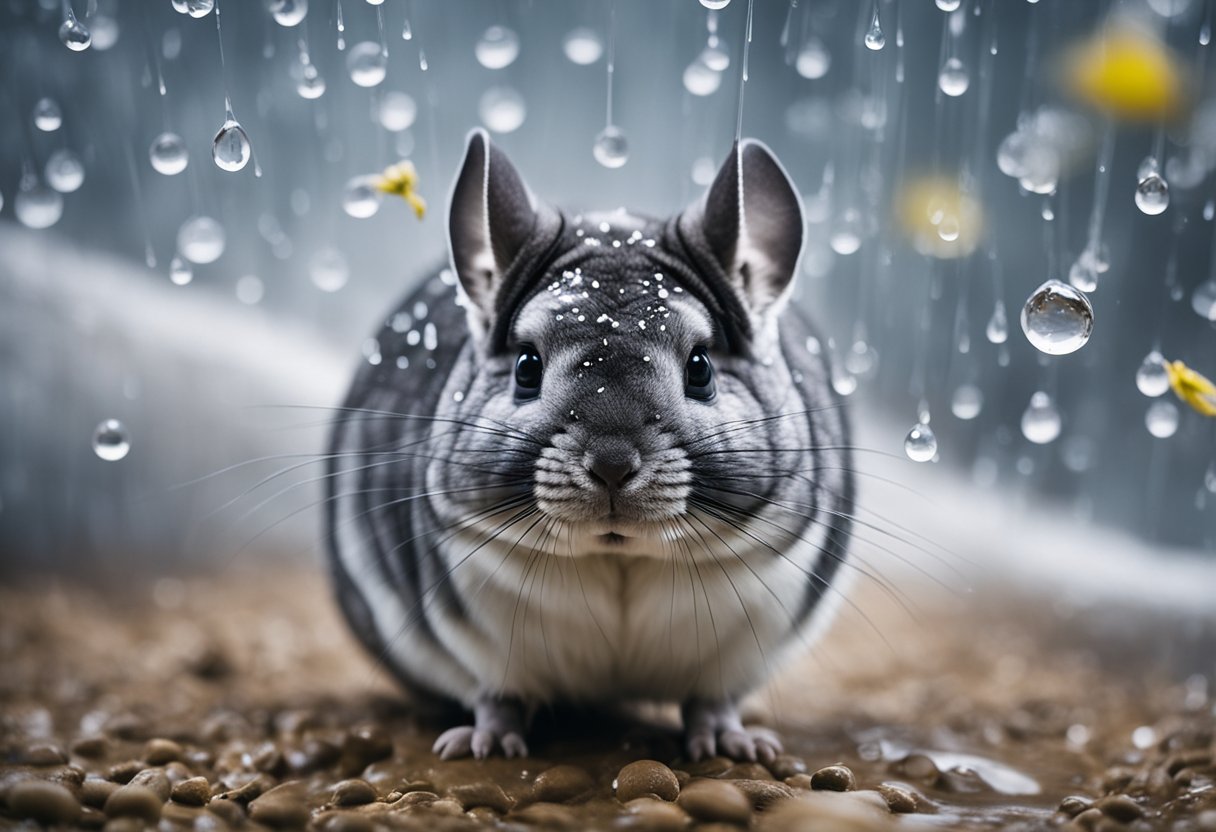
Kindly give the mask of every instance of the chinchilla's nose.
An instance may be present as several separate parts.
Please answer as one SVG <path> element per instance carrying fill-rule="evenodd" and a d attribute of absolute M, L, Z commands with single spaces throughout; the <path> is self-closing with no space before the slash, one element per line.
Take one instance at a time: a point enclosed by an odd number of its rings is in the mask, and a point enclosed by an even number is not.
<path fill-rule="evenodd" d="M 627 440 L 620 438 L 604 438 L 596 441 L 584 454 L 584 465 L 591 478 L 607 489 L 609 493 L 615 493 L 637 474 L 641 465 L 641 456 L 637 448 Z"/>

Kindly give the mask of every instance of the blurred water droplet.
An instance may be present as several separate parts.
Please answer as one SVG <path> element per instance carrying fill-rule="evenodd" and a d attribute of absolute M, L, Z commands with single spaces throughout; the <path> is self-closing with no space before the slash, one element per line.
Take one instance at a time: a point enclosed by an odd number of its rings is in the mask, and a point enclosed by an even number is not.
<path fill-rule="evenodd" d="M 1216 215 L 1216 200 L 1208 199 L 1203 208 L 1203 217 L 1205 221 L 1211 221 Z"/>
<path fill-rule="evenodd" d="M 1147 410 L 1145 416 L 1145 425 L 1151 435 L 1157 438 L 1168 438 L 1176 433 L 1179 423 L 1179 410 L 1172 401 L 1163 400 L 1152 403 Z"/>
<path fill-rule="evenodd" d="M 939 10 L 946 12 L 952 12 L 958 9 L 961 4 L 961 0 L 936 0 L 936 5 Z"/>
<path fill-rule="evenodd" d="M 597 162 L 607 168 L 619 168 L 627 162 L 629 154 L 628 140 L 624 132 L 618 127 L 614 125 L 608 125 L 596 136 L 593 146 L 593 155 Z"/>
<path fill-rule="evenodd" d="M 209 217 L 200 215 L 189 218 L 180 227 L 177 236 L 177 249 L 183 257 L 193 263 L 201 265 L 213 262 L 221 256 L 225 248 L 226 238 L 223 227 L 215 220 Z"/>
<path fill-rule="evenodd" d="M 387 57 L 383 52 L 379 43 L 371 41 L 362 41 L 351 46 L 348 52 L 346 61 L 348 73 L 355 84 L 362 87 L 374 87 L 383 82 L 387 73 Z"/>
<path fill-rule="evenodd" d="M 171 132 L 165 132 L 158 135 L 153 141 L 149 149 L 149 159 L 154 170 L 163 175 L 170 176 L 178 174 L 185 170 L 188 164 L 188 151 L 184 141 L 179 135 Z"/>
<path fill-rule="evenodd" d="M 725 8 L 729 4 L 730 0 L 700 0 L 701 5 L 707 9 L 718 10 Z"/>
<path fill-rule="evenodd" d="M 416 121 L 417 107 L 413 98 L 404 92 L 394 91 L 389 91 L 382 97 L 378 110 L 378 117 L 382 126 L 391 132 L 400 132 L 409 128 Z"/>
<path fill-rule="evenodd" d="M 568 32 L 563 41 L 563 50 L 568 60 L 578 65 L 590 65 L 595 63 L 603 56 L 604 46 L 599 35 L 594 30 L 584 27 L 579 27 Z"/>
<path fill-rule="evenodd" d="M 215 5 L 215 0 L 172 0 L 173 9 L 182 14 L 187 14 L 194 18 L 202 18 L 209 14 L 213 9 Z"/>
<path fill-rule="evenodd" d="M 474 50 L 477 61 L 485 68 L 495 70 L 505 68 L 514 62 L 518 56 L 520 49 L 519 37 L 514 30 L 501 25 L 494 25 L 487 28 L 476 44 Z"/>
<path fill-rule="evenodd" d="M 719 90 L 722 78 L 720 73 L 713 70 L 699 57 L 691 62 L 683 73 L 683 85 L 688 92 L 697 96 L 707 96 Z"/>
<path fill-rule="evenodd" d="M 854 208 L 850 208 L 843 211 L 833 224 L 829 239 L 829 244 L 832 250 L 843 257 L 852 254 L 859 250 L 862 240 L 862 220 L 860 212 Z"/>
<path fill-rule="evenodd" d="M 212 148 L 212 156 L 217 167 L 228 172 L 236 172 L 242 170 L 247 164 L 251 156 L 252 149 L 250 141 L 242 126 L 232 116 L 230 109 L 225 121 L 213 139 Z"/>
<path fill-rule="evenodd" d="M 707 187 L 712 183 L 717 171 L 717 167 L 713 158 L 706 156 L 701 156 L 694 161 L 691 172 L 692 181 L 699 186 Z"/>
<path fill-rule="evenodd" d="M 1157 173 L 1153 172 L 1141 179 L 1136 189 L 1135 196 L 1135 202 L 1140 211 L 1148 215 L 1157 215 L 1165 211 L 1169 203 L 1169 191 L 1167 182 Z"/>
<path fill-rule="evenodd" d="M 963 384 L 956 388 L 951 399 L 951 410 L 954 416 L 961 420 L 970 420 L 975 418 L 981 413 L 983 404 L 983 394 L 979 387 L 972 384 Z"/>
<path fill-rule="evenodd" d="M 998 300 L 995 305 L 993 312 L 986 326 L 986 336 L 990 343 L 997 344 L 1003 344 L 1008 338 L 1008 326 L 1006 310 L 1003 302 Z"/>
<path fill-rule="evenodd" d="M 1204 480 L 1204 485 L 1209 492 L 1216 494 L 1216 461 L 1213 461 L 1206 470 Z"/>
<path fill-rule="evenodd" d="M 875 0 L 871 22 L 870 26 L 864 36 L 864 43 L 867 48 L 873 51 L 881 50 L 885 45 L 886 39 L 880 23 L 877 0 Z"/>
<path fill-rule="evenodd" d="M 1136 373 L 1136 385 L 1140 392 L 1147 397 L 1159 397 L 1170 389 L 1169 379 L 1162 354 L 1156 350 L 1151 350 L 1143 360 Z"/>
<path fill-rule="evenodd" d="M 193 271 L 191 266 L 184 258 L 179 255 L 175 255 L 170 261 L 169 272 L 169 278 L 174 285 L 180 286 L 184 286 L 190 283 L 193 278 Z"/>
<path fill-rule="evenodd" d="M 300 77 L 297 83 L 297 93 L 306 100 L 314 100 L 322 96 L 327 88 L 325 80 L 320 76 L 319 72 L 313 64 L 309 63 L 303 66 L 300 72 Z"/>
<path fill-rule="evenodd" d="M 849 396 L 856 391 L 857 385 L 857 379 L 842 368 L 834 365 L 832 369 L 831 378 L 832 387 L 837 394 L 841 396 Z"/>
<path fill-rule="evenodd" d="M 1136 177 L 1138 182 L 1155 173 L 1159 173 L 1159 164 L 1155 156 L 1150 154 L 1141 161 L 1137 169 Z"/>
<path fill-rule="evenodd" d="M 376 186 L 376 178 L 371 176 L 356 176 L 348 181 L 344 189 L 342 200 L 342 206 L 345 213 L 354 218 L 361 219 L 370 218 L 378 212 L 384 195 Z"/>
<path fill-rule="evenodd" d="M 1053 441 L 1059 436 L 1061 429 L 1061 418 L 1053 400 L 1046 392 L 1038 391 L 1033 394 L 1028 405 L 1021 418 L 1021 429 L 1025 438 L 1034 444 L 1047 444 Z"/>
<path fill-rule="evenodd" d="M 246 305 L 256 305 L 261 301 L 264 295 L 264 285 L 260 278 L 255 275 L 244 275 L 238 279 L 235 288 L 237 300 Z"/>
<path fill-rule="evenodd" d="M 33 118 L 35 126 L 40 130 L 46 132 L 52 132 L 58 130 L 62 124 L 62 113 L 60 107 L 56 101 L 50 98 L 45 97 L 38 100 L 33 111 Z"/>
<path fill-rule="evenodd" d="M 1191 300 L 1194 311 L 1206 320 L 1216 322 L 1216 279 L 1212 279 L 1198 285 L 1193 291 Z"/>
<path fill-rule="evenodd" d="M 1084 293 L 1072 287 L 1053 279 L 1045 282 L 1027 299 L 1021 314 L 1021 327 L 1030 343 L 1045 354 L 1060 355 L 1071 353 L 1083 347 L 1092 333 L 1094 322 L 1092 305 Z"/>
<path fill-rule="evenodd" d="M 130 440 L 128 432 L 123 423 L 116 419 L 107 419 L 98 424 L 93 434 L 92 441 L 92 448 L 97 457 L 105 461 L 112 462 L 122 460 L 130 451 Z"/>
<path fill-rule="evenodd" d="M 31 229 L 43 229 L 52 226 L 58 222 L 63 212 L 63 199 L 61 194 L 32 177 L 23 177 L 14 200 L 14 211 L 20 223 Z"/>
<path fill-rule="evenodd" d="M 60 149 L 51 154 L 45 166 L 44 172 L 46 180 L 50 186 L 60 193 L 71 193 L 80 188 L 85 178 L 85 169 L 80 159 L 73 151 L 66 149 Z"/>
<path fill-rule="evenodd" d="M 108 15 L 96 14 L 91 18 L 90 25 L 92 37 L 92 48 L 97 51 L 107 51 L 117 43 L 121 30 L 116 19 Z"/>
<path fill-rule="evenodd" d="M 59 27 L 58 34 L 60 41 L 71 50 L 78 52 L 88 49 L 92 41 L 90 30 L 77 20 L 71 8 L 67 6 L 67 14 L 66 18 Z"/>
<path fill-rule="evenodd" d="M 937 441 L 935 435 L 929 425 L 922 422 L 913 426 L 906 435 L 904 442 L 904 450 L 908 458 L 916 462 L 927 462 L 933 459 L 937 452 Z"/>
<path fill-rule="evenodd" d="M 314 253 L 309 262 L 309 272 L 311 280 L 320 290 L 331 293 L 338 291 L 345 286 L 349 278 L 349 267 L 346 259 L 342 252 L 332 247 L 320 249 Z"/>
<path fill-rule="evenodd" d="M 509 133 L 515 131 L 524 123 L 526 116 L 526 106 L 523 96 L 512 87 L 496 86 L 488 89 L 481 96 L 478 109 L 480 119 L 487 128 L 497 133 Z"/>
<path fill-rule="evenodd" d="M 1211 26 L 1209 22 L 1205 20 L 1200 29 L 1199 36 L 1199 44 L 1206 47 L 1211 41 Z"/>
<path fill-rule="evenodd" d="M 308 0 L 269 0 L 268 5 L 275 22 L 282 26 L 290 28 L 298 25 L 307 17 L 308 7 Z"/>
<path fill-rule="evenodd" d="M 820 39 L 811 37 L 804 43 L 795 60 L 795 68 L 799 75 L 810 80 L 819 79 L 826 75 L 829 70 L 831 62 L 831 54 Z"/>
<path fill-rule="evenodd" d="M 956 57 L 951 57 L 946 60 L 939 73 L 938 80 L 938 85 L 942 92 L 951 97 L 961 96 L 969 87 L 970 77 L 968 72 L 961 60 Z"/>

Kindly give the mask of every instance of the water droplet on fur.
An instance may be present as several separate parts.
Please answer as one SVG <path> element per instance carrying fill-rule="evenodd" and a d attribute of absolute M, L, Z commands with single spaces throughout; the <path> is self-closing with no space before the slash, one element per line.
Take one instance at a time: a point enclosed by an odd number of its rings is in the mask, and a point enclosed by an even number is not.
<path fill-rule="evenodd" d="M 1209 280 L 1195 287 L 1191 299 L 1192 307 L 1196 313 L 1207 320 L 1216 322 L 1216 280 Z"/>
<path fill-rule="evenodd" d="M 172 0 L 173 7 L 179 14 L 187 14 L 194 18 L 202 18 L 209 14 L 214 8 L 215 0 Z"/>
<path fill-rule="evenodd" d="M 593 147 L 593 155 L 597 162 L 607 168 L 619 168 L 627 162 L 629 153 L 627 137 L 623 131 L 614 125 L 609 125 L 596 136 Z"/>
<path fill-rule="evenodd" d="M 932 430 L 927 423 L 921 422 L 913 426 L 906 435 L 904 443 L 904 449 L 908 458 L 916 462 L 927 462 L 933 459 L 937 452 L 937 440 Z"/>
<path fill-rule="evenodd" d="M 63 198 L 59 192 L 30 177 L 22 180 L 17 194 L 14 199 L 14 211 L 19 222 L 31 229 L 42 229 L 50 227 L 58 222 L 63 212 Z"/>
<path fill-rule="evenodd" d="M 1008 337 L 1008 322 L 1004 303 L 998 300 L 986 327 L 986 336 L 990 343 L 997 344 L 1004 344 Z"/>
<path fill-rule="evenodd" d="M 1056 280 L 1047 280 L 1027 300 L 1021 314 L 1021 327 L 1030 343 L 1042 352 L 1051 355 L 1062 355 L 1071 353 L 1083 347 L 1089 339 L 1093 329 L 1094 322 L 1092 305 L 1084 293 Z"/>
<path fill-rule="evenodd" d="M 729 4 L 730 0 L 700 0 L 701 5 L 706 8 L 712 10 L 719 10 L 724 8 Z"/>
<path fill-rule="evenodd" d="M 123 423 L 116 419 L 106 419 L 96 426 L 92 439 L 92 448 L 97 457 L 105 461 L 112 462 L 122 460 L 130 451 L 130 440 L 128 432 Z"/>
<path fill-rule="evenodd" d="M 1027 440 L 1036 444 L 1046 444 L 1055 440 L 1059 435 L 1061 428 L 1061 417 L 1051 397 L 1046 392 L 1038 391 L 1033 394 L 1029 403 L 1021 418 L 1021 430 Z"/>
<path fill-rule="evenodd" d="M 221 256 L 225 248 L 226 240 L 224 229 L 216 220 L 206 216 L 194 216 L 182 223 L 177 235 L 177 249 L 183 257 L 193 263 L 201 265 L 213 262 Z"/>
<path fill-rule="evenodd" d="M 936 0 L 936 4 L 937 8 L 945 12 L 952 12 L 958 9 L 961 4 L 961 0 Z"/>
<path fill-rule="evenodd" d="M 165 132 L 160 134 L 154 139 L 149 148 L 149 157 L 151 165 L 155 171 L 163 175 L 170 176 L 180 173 L 188 167 L 188 151 L 185 143 L 181 136 L 171 132 Z"/>
<path fill-rule="evenodd" d="M 702 58 L 698 57 L 691 62 L 683 73 L 683 83 L 686 90 L 691 94 L 698 96 L 707 96 L 717 91 L 721 84 L 722 76 L 707 65 Z"/>
<path fill-rule="evenodd" d="M 1168 373 L 1165 364 L 1164 358 L 1159 351 L 1153 350 L 1146 355 L 1136 373 L 1136 386 L 1143 395 L 1150 397 L 1159 397 L 1168 391 L 1170 386 Z"/>
<path fill-rule="evenodd" d="M 804 43 L 795 60 L 795 69 L 801 77 L 812 80 L 819 79 L 826 75 L 830 68 L 831 58 L 830 53 L 822 41 L 817 38 L 811 37 Z"/>

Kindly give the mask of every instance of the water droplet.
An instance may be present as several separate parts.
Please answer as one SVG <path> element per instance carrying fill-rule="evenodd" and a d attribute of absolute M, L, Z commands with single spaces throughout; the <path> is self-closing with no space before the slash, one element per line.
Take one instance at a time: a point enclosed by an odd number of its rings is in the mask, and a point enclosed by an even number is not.
<path fill-rule="evenodd" d="M 385 79 L 387 72 L 387 57 L 382 50 L 380 44 L 370 41 L 362 41 L 350 47 L 346 60 L 348 72 L 352 80 L 356 85 L 369 88 L 379 85 Z"/>
<path fill-rule="evenodd" d="M 1150 434 L 1157 438 L 1168 438 L 1176 433 L 1179 423 L 1179 411 L 1173 402 L 1168 400 L 1161 400 L 1151 404 L 1145 413 L 1145 424 Z"/>
<path fill-rule="evenodd" d="M 40 130 L 46 132 L 52 132 L 58 130 L 62 124 L 62 113 L 60 107 L 56 101 L 50 98 L 45 97 L 38 100 L 33 111 L 33 118 L 35 126 Z"/>
<path fill-rule="evenodd" d="M 95 14 L 91 20 L 92 48 L 97 51 L 107 51 L 117 43 L 121 31 L 116 19 L 110 16 L 102 14 Z"/>
<path fill-rule="evenodd" d="M 69 6 L 67 16 L 60 26 L 58 32 L 59 40 L 72 51 L 80 52 L 88 49 L 92 41 L 92 37 L 88 28 L 78 21 Z"/>
<path fill-rule="evenodd" d="M 608 125 L 596 136 L 593 146 L 593 155 L 597 162 L 607 168 L 620 168 L 627 162 L 629 153 L 628 142 L 625 133 L 618 127 L 614 125 Z M 701 0 L 704 4 L 706 0 Z"/>
<path fill-rule="evenodd" d="M 724 8 L 729 4 L 730 0 L 700 0 L 701 5 L 706 8 L 712 10 L 719 10 Z"/>
<path fill-rule="evenodd" d="M 1157 173 L 1153 172 L 1140 180 L 1135 193 L 1135 202 L 1140 211 L 1148 215 L 1157 215 L 1165 211 L 1169 203 L 1169 191 L 1167 182 Z"/>
<path fill-rule="evenodd" d="M 305 19 L 308 9 L 308 0 L 269 0 L 268 5 L 273 18 L 279 25 L 290 28 L 298 25 Z"/>
<path fill-rule="evenodd" d="M 224 228 L 215 220 L 206 216 L 194 216 L 182 223 L 177 235 L 177 249 L 183 257 L 193 263 L 201 265 L 213 262 L 223 254 L 226 243 Z"/>
<path fill-rule="evenodd" d="M 568 60 L 578 65 L 590 65 L 596 63 L 602 56 L 604 49 L 604 45 L 598 34 L 594 30 L 584 27 L 580 27 L 569 31 L 563 41 L 563 50 Z"/>
<path fill-rule="evenodd" d="M 515 131 L 524 123 L 526 116 L 526 105 L 523 96 L 512 87 L 496 86 L 486 90 L 480 98 L 478 112 L 482 122 L 489 129 L 497 133 L 509 133 Z"/>
<path fill-rule="evenodd" d="M 1021 418 L 1021 429 L 1025 438 L 1034 444 L 1047 444 L 1053 441 L 1059 436 L 1061 429 L 1061 417 L 1051 397 L 1046 392 L 1038 391 L 1033 394 L 1028 405 Z"/>
<path fill-rule="evenodd" d="M 968 89 L 970 79 L 968 71 L 960 59 L 956 57 L 951 57 L 946 60 L 939 73 L 938 80 L 938 85 L 942 92 L 951 97 L 961 96 Z"/>
<path fill-rule="evenodd" d="M 487 28 L 475 46 L 475 55 L 478 62 L 485 68 L 495 70 L 504 68 L 515 62 L 520 50 L 519 36 L 512 29 L 498 25 L 494 25 Z"/>
<path fill-rule="evenodd" d="M 184 141 L 179 135 L 171 132 L 165 132 L 160 134 L 154 139 L 149 148 L 149 156 L 152 167 L 157 172 L 167 176 L 175 175 L 185 170 L 188 164 L 188 151 Z"/>
<path fill-rule="evenodd" d="M 1213 461 L 1206 470 L 1204 480 L 1204 485 L 1209 492 L 1216 494 L 1216 461 Z"/>
<path fill-rule="evenodd" d="M 209 14 L 213 9 L 215 4 L 215 0 L 172 0 L 173 7 L 178 13 L 187 14 L 194 18 L 202 18 Z"/>
<path fill-rule="evenodd" d="M 986 336 L 991 344 L 1004 344 L 1008 337 L 1008 325 L 1005 304 L 1001 301 L 997 301 L 992 314 L 986 326 Z"/>
<path fill-rule="evenodd" d="M 57 223 L 63 214 L 63 198 L 59 192 L 50 188 L 33 178 L 23 178 L 14 200 L 14 211 L 19 221 L 28 228 L 35 229 L 47 228 Z"/>
<path fill-rule="evenodd" d="M 983 394 L 979 387 L 972 384 L 964 384 L 956 388 L 951 399 L 951 410 L 954 416 L 961 420 L 970 420 L 975 418 L 980 414 L 983 404 Z"/>
<path fill-rule="evenodd" d="M 264 296 L 264 283 L 255 275 L 244 275 L 238 279 L 235 288 L 236 297 L 241 303 L 252 306 L 258 304 Z"/>
<path fill-rule="evenodd" d="M 875 2 L 870 26 L 864 37 L 864 43 L 867 48 L 873 51 L 881 50 L 885 45 L 886 39 L 881 27 L 878 11 L 878 4 Z"/>
<path fill-rule="evenodd" d="M 1143 159 L 1140 163 L 1137 170 L 1136 178 L 1138 182 L 1155 173 L 1160 173 L 1159 164 L 1155 156 L 1150 154 Z"/>
<path fill-rule="evenodd" d="M 936 0 L 936 4 L 937 8 L 945 12 L 952 12 L 958 9 L 961 4 L 961 0 Z M 979 9 L 977 5 L 977 13 Z"/>
<path fill-rule="evenodd" d="M 921 422 L 913 426 L 906 435 L 904 442 L 904 449 L 908 458 L 916 462 L 926 462 L 932 460 L 937 453 L 937 441 L 935 435 L 928 424 Z"/>
<path fill-rule="evenodd" d="M 378 111 L 379 121 L 383 127 L 391 132 L 401 132 L 412 126 L 416 118 L 417 107 L 413 98 L 404 92 L 390 91 L 385 93 L 380 103 Z"/>
<path fill-rule="evenodd" d="M 710 39 L 710 43 L 700 52 L 700 60 L 711 69 L 719 73 L 724 71 L 730 66 L 730 57 L 721 40 L 715 36 Z"/>
<path fill-rule="evenodd" d="M 1206 320 L 1216 322 L 1216 278 L 1200 284 L 1194 289 L 1191 300 L 1194 311 Z"/>
<path fill-rule="evenodd" d="M 1054 355 L 1069 354 L 1083 347 L 1092 333 L 1094 322 L 1092 305 L 1086 295 L 1073 287 L 1053 279 L 1045 282 L 1027 299 L 1021 314 L 1022 329 L 1030 343 L 1043 353 Z"/>
<path fill-rule="evenodd" d="M 1203 208 L 1203 217 L 1205 221 L 1212 221 L 1216 213 L 1216 200 L 1208 199 Z"/>
<path fill-rule="evenodd" d="M 709 96 L 720 88 L 722 78 L 720 73 L 715 71 L 705 64 L 702 58 L 698 57 L 691 62 L 683 73 L 683 83 L 686 90 L 690 93 L 697 96 Z"/>
<path fill-rule="evenodd" d="M 300 61 L 294 68 L 297 79 L 297 92 L 300 97 L 310 101 L 320 98 L 325 92 L 327 88 L 326 82 L 310 59 L 306 52 L 301 51 Z"/>
<path fill-rule="evenodd" d="M 73 151 L 66 149 L 60 149 L 51 154 L 45 166 L 45 178 L 49 185 L 60 193 L 71 193 L 80 188 L 84 181 L 85 175 L 85 169 L 80 159 Z"/>
<path fill-rule="evenodd" d="M 178 286 L 184 286 L 190 283 L 193 278 L 193 270 L 189 263 L 183 259 L 180 255 L 175 255 L 170 262 L 169 272 L 169 276 L 172 283 Z"/>
<path fill-rule="evenodd" d="M 309 272 L 312 282 L 321 290 L 325 292 L 337 292 L 346 285 L 349 277 L 349 267 L 346 259 L 342 252 L 332 247 L 328 247 L 317 250 L 309 260 Z"/>
<path fill-rule="evenodd" d="M 799 75 L 807 79 L 813 80 L 821 78 L 829 71 L 831 60 L 831 55 L 822 41 L 817 38 L 811 37 L 804 43 L 795 60 L 795 68 Z"/>
<path fill-rule="evenodd" d="M 838 395 L 847 397 L 855 392 L 858 384 L 857 379 L 842 368 L 833 366 L 831 377 L 831 382 L 833 389 Z"/>
<path fill-rule="evenodd" d="M 699 186 L 706 187 L 712 183 L 717 171 L 717 166 L 713 158 L 707 156 L 697 157 L 692 166 L 691 175 L 692 181 Z"/>
<path fill-rule="evenodd" d="M 862 221 L 860 212 L 854 208 L 850 208 L 843 211 L 833 224 L 829 239 L 829 244 L 832 250 L 839 255 L 845 256 L 858 252 L 862 241 Z"/>
<path fill-rule="evenodd" d="M 377 187 L 377 177 L 363 175 L 354 177 L 347 182 L 343 192 L 342 203 L 343 210 L 351 217 L 361 219 L 370 218 L 378 212 L 384 195 Z"/>
<path fill-rule="evenodd" d="M 1206 47 L 1211 41 L 1211 27 L 1209 21 L 1204 21 L 1200 29 L 1199 36 L 1199 44 Z"/>
<path fill-rule="evenodd" d="M 252 149 L 250 141 L 242 126 L 232 116 L 231 110 L 229 110 L 225 121 L 213 139 L 212 152 L 214 162 L 220 169 L 231 172 L 240 171 L 246 166 L 251 156 Z"/>
<path fill-rule="evenodd" d="M 1169 377 L 1165 365 L 1164 357 L 1158 350 L 1153 350 L 1146 355 L 1136 373 L 1136 386 L 1143 395 L 1150 397 L 1157 397 L 1162 395 L 1170 389 Z"/>
<path fill-rule="evenodd" d="M 107 419 L 98 424 L 93 434 L 92 441 L 92 447 L 95 454 L 102 460 L 112 462 L 122 460 L 130 451 L 130 442 L 129 435 L 123 423 L 116 419 Z"/>

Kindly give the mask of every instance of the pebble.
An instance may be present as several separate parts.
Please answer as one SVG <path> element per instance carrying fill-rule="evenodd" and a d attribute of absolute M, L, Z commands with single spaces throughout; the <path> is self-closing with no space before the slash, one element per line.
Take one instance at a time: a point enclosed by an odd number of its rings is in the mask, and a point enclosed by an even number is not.
<path fill-rule="evenodd" d="M 1063 798 L 1058 807 L 1058 811 L 1070 817 L 1074 817 L 1093 806 L 1093 801 L 1086 797 L 1073 795 Z"/>
<path fill-rule="evenodd" d="M 407 793 L 396 802 L 401 806 L 428 805 L 440 799 L 438 794 L 430 791 L 422 790 Z"/>
<path fill-rule="evenodd" d="M 718 776 L 723 779 L 737 780 L 741 779 L 752 780 L 774 780 L 771 771 L 761 764 L 753 762 L 741 762 L 732 766 Z"/>
<path fill-rule="evenodd" d="M 578 797 L 591 790 L 595 784 L 591 776 L 584 768 L 571 765 L 558 765 L 541 772 L 535 779 L 532 789 L 532 796 L 536 801 L 563 803 Z"/>
<path fill-rule="evenodd" d="M 799 773 L 785 778 L 784 781 L 787 785 L 795 789 L 811 790 L 811 775 L 804 773 Z"/>
<path fill-rule="evenodd" d="M 637 798 L 652 795 L 667 801 L 674 801 L 680 795 L 680 784 L 673 771 L 665 765 L 653 760 L 639 760 L 624 766 L 619 772 L 616 779 L 615 788 L 617 799 L 625 803 Z"/>
<path fill-rule="evenodd" d="M 560 830 L 581 828 L 574 812 L 565 806 L 549 802 L 537 802 L 517 810 L 511 814 L 511 819 L 542 829 L 556 829 Z"/>
<path fill-rule="evenodd" d="M 794 791 L 789 785 L 768 780 L 735 780 L 730 781 L 745 794 L 753 806 L 758 810 L 763 810 L 780 801 L 794 796 Z"/>
<path fill-rule="evenodd" d="M 878 786 L 877 790 L 884 800 L 892 813 L 901 814 L 917 812 L 920 802 L 917 796 L 910 790 L 895 784 L 884 783 Z"/>
<path fill-rule="evenodd" d="M 193 806 L 203 806 L 209 801 L 211 792 L 210 785 L 205 777 L 194 777 L 179 782 L 172 788 L 171 795 L 172 800 L 181 804 Z"/>
<path fill-rule="evenodd" d="M 163 738 L 153 738 L 146 743 L 144 748 L 143 757 L 146 762 L 154 766 L 162 766 L 181 759 L 183 754 L 183 749 L 177 742 Z"/>
<path fill-rule="evenodd" d="M 636 830 L 640 832 L 679 832 L 689 826 L 691 822 L 689 815 L 677 805 L 652 798 L 638 798 L 628 803 L 626 807 L 627 814 L 622 817 L 620 825 L 627 829 Z"/>
<path fill-rule="evenodd" d="M 443 798 L 433 802 L 428 805 L 428 810 L 438 814 L 452 816 L 461 816 L 465 813 L 462 805 L 456 800 L 449 798 Z"/>
<path fill-rule="evenodd" d="M 111 765 L 107 770 L 106 775 L 107 779 L 117 783 L 124 784 L 128 783 L 137 774 L 144 769 L 143 763 L 136 760 L 128 760 Z"/>
<path fill-rule="evenodd" d="M 117 783 L 107 780 L 91 777 L 83 782 L 80 793 L 80 798 L 83 803 L 94 808 L 102 808 L 111 794 L 120 787 Z"/>
<path fill-rule="evenodd" d="M 384 730 L 377 726 L 360 726 L 346 734 L 341 746 L 339 768 L 340 774 L 345 777 L 353 777 L 361 773 L 370 764 L 392 756 L 393 750 L 392 740 Z"/>
<path fill-rule="evenodd" d="M 836 764 L 819 769 L 810 777 L 810 785 L 813 790 L 821 790 L 842 792 L 855 790 L 856 782 L 853 772 L 847 766 Z"/>
<path fill-rule="evenodd" d="M 331 803 L 340 806 L 352 806 L 363 805 L 374 802 L 377 796 L 375 789 L 365 780 L 355 778 L 342 781 L 335 786 Z"/>
<path fill-rule="evenodd" d="M 68 756 L 59 746 L 48 743 L 35 743 L 28 746 L 20 755 L 20 761 L 26 765 L 38 767 L 46 766 L 61 765 L 68 762 Z"/>
<path fill-rule="evenodd" d="M 289 781 L 267 791 L 249 803 L 249 816 L 252 821 L 274 828 L 298 828 L 306 825 L 310 817 L 310 812 L 305 802 L 306 792 L 306 784 L 301 781 Z"/>
<path fill-rule="evenodd" d="M 80 817 L 75 821 L 81 828 L 96 829 L 100 829 L 104 827 L 106 823 L 106 818 L 103 812 L 96 808 L 86 806 L 82 808 Z"/>
<path fill-rule="evenodd" d="M 104 813 L 111 818 L 135 818 L 154 823 L 160 819 L 163 802 L 155 791 L 141 785 L 124 785 L 114 791 L 104 803 Z"/>
<path fill-rule="evenodd" d="M 239 827 L 245 824 L 245 813 L 241 804 L 225 799 L 212 799 L 207 805 L 206 809 L 208 813 L 215 815 L 232 827 Z"/>
<path fill-rule="evenodd" d="M 315 826 L 323 832 L 373 832 L 373 823 L 367 816 L 352 812 L 333 812 L 325 815 L 316 822 Z"/>
<path fill-rule="evenodd" d="M 832 832 L 876 832 L 900 828 L 892 817 L 879 794 L 872 791 L 831 792 L 821 790 L 782 803 L 761 817 L 757 828 L 763 832 L 818 832 L 823 829 Z"/>
<path fill-rule="evenodd" d="M 109 741 L 105 736 L 98 735 L 79 739 L 71 745 L 71 752 L 75 755 L 89 759 L 100 759 L 108 753 L 110 745 Z"/>
<path fill-rule="evenodd" d="M 782 780 L 800 774 L 805 774 L 808 770 L 806 762 L 801 758 L 787 754 L 780 754 L 767 766 L 775 778 Z"/>
<path fill-rule="evenodd" d="M 448 791 L 448 797 L 458 801 L 466 811 L 478 807 L 485 807 L 491 809 L 500 814 L 504 814 L 511 808 L 512 802 L 503 789 L 495 783 L 488 781 L 464 784 L 451 787 Z"/>
<path fill-rule="evenodd" d="M 154 792 L 163 804 L 169 799 L 171 792 L 171 785 L 168 777 L 162 768 L 150 768 L 141 771 L 129 781 L 129 785 L 145 787 Z"/>
<path fill-rule="evenodd" d="M 9 812 L 21 818 L 26 818 L 48 824 L 69 824 L 75 822 L 81 815 L 81 805 L 68 789 L 60 785 L 40 780 L 25 780 L 14 785 L 7 791 L 7 804 Z"/>
<path fill-rule="evenodd" d="M 1144 813 L 1143 808 L 1131 798 L 1124 795 L 1109 795 L 1098 800 L 1094 805 L 1106 816 L 1125 823 L 1133 821 L 1141 817 Z"/>
<path fill-rule="evenodd" d="M 741 790 L 731 782 L 715 780 L 695 780 L 679 794 L 678 805 L 694 818 L 701 821 L 712 822 L 718 821 L 746 825 L 750 819 L 752 808 L 751 802 Z"/>

